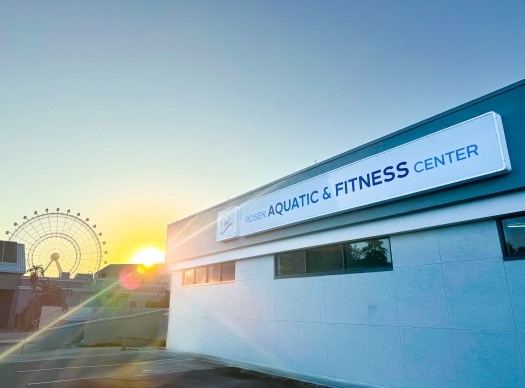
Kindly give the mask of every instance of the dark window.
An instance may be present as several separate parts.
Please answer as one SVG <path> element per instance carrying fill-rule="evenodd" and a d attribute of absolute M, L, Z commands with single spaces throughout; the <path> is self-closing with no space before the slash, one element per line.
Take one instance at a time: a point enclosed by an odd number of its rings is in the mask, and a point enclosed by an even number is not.
<path fill-rule="evenodd" d="M 369 268 L 392 267 L 392 263 L 390 251 L 389 239 L 372 239 L 361 242 L 345 244 L 346 268 L 348 270 L 360 270 Z"/>
<path fill-rule="evenodd" d="M 196 273 L 195 278 L 195 284 L 202 284 L 207 282 L 207 267 L 199 267 L 195 269 Z"/>
<path fill-rule="evenodd" d="M 235 262 L 227 262 L 229 263 L 225 263 L 221 264 L 221 281 L 231 281 L 235 280 Z"/>
<path fill-rule="evenodd" d="M 343 245 L 332 245 L 309 249 L 307 251 L 307 263 L 306 267 L 308 273 L 316 273 L 325 272 L 342 271 L 344 268 Z"/>
<path fill-rule="evenodd" d="M 208 267 L 208 281 L 211 283 L 215 283 L 220 282 L 220 264 L 215 264 L 217 265 L 212 265 Z"/>
<path fill-rule="evenodd" d="M 306 253 L 303 249 L 299 251 L 288 252 L 277 255 L 277 276 L 280 276 L 306 273 Z"/>
<path fill-rule="evenodd" d="M 308 274 L 337 273 L 344 273 L 344 271 L 364 272 L 368 271 L 389 270 L 392 268 L 392 261 L 390 251 L 389 238 L 383 238 L 381 239 L 371 239 L 363 241 L 353 242 L 323 246 L 283 253 L 276 255 L 275 263 L 276 267 L 276 276 L 292 276 Z"/>
<path fill-rule="evenodd" d="M 129 303 L 129 307 L 132 308 L 137 308 L 138 306 L 138 301 L 136 300 L 130 300 Z"/>
<path fill-rule="evenodd" d="M 504 255 L 506 259 L 525 259 L 525 215 L 517 217 L 509 218 L 501 220 L 501 227 L 503 234 Z"/>
<path fill-rule="evenodd" d="M 8 241 L 1 241 L 0 244 L 0 262 L 11 263 L 17 263 L 17 244 L 16 242 Z"/>

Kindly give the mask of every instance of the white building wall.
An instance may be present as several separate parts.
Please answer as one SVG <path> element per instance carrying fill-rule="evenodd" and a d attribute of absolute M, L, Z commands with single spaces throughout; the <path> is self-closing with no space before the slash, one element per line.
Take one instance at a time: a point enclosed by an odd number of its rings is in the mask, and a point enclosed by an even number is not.
<path fill-rule="evenodd" d="M 503 261 L 497 226 L 493 219 L 390 236 L 394 270 L 390 271 L 283 279 L 274 279 L 274 255 L 236 261 L 236 282 L 225 284 L 181 287 L 181 271 L 174 272 L 172 282 L 171 319 L 167 347 L 172 350 L 208 354 L 300 374 L 326 378 L 338 385 L 354 383 L 372 386 L 407 387 L 525 387 L 523 363 L 525 356 L 525 261 Z"/>
<path fill-rule="evenodd" d="M 411 387 L 434 386 L 485 387 L 521 387 L 525 385 L 522 360 L 525 354 L 520 352 L 518 322 L 515 317 L 523 314 L 520 307 L 511 305 L 511 296 L 525 292 L 524 261 L 503 261 L 496 221 L 484 221 L 421 232 L 393 236 L 391 240 L 399 317 L 404 370 L 405 385 Z"/>

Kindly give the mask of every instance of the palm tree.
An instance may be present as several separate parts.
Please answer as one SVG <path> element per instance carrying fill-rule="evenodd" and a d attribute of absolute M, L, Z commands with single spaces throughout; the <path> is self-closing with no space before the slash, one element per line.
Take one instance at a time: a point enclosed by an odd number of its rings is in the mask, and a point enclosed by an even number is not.
<path fill-rule="evenodd" d="M 39 275 L 44 277 L 44 269 L 42 265 L 32 265 L 26 272 L 30 272 L 30 279 L 31 287 L 33 295 L 36 293 L 36 289 L 39 277 Z"/>

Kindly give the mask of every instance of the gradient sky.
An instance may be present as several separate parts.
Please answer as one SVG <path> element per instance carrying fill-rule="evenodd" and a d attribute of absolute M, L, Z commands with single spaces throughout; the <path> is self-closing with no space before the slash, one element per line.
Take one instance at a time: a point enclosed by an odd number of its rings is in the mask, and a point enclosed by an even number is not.
<path fill-rule="evenodd" d="M 0 2 L 0 189 L 0 231 L 14 230 L 13 223 L 34 212 L 60 207 L 90 218 L 107 241 L 108 263 L 127 263 L 135 251 L 150 246 L 164 250 L 167 224 L 350 149 L 525 78 L 525 1 L 516 1 L 309 1 L 305 0 L 195 1 L 5 1 Z"/>

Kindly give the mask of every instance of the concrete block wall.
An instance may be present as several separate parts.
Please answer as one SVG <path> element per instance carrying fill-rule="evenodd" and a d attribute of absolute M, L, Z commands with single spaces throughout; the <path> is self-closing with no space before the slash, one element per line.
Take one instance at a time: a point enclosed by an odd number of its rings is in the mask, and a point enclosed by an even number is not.
<path fill-rule="evenodd" d="M 524 305 L 520 305 L 525 289 L 525 261 L 503 261 L 499 235 L 495 221 L 484 221 L 395 236 L 391 237 L 398 310 L 400 322 L 401 346 L 403 357 L 405 385 L 411 387 L 426 386 L 493 387 L 525 387 L 523 363 L 525 356 L 524 348 L 520 348 L 520 323 Z"/>
<path fill-rule="evenodd" d="M 525 357 L 525 261 L 503 261 L 496 221 L 490 220 L 390 236 L 394 271 L 282 279 L 274 279 L 274 256 L 236 261 L 236 282 L 226 284 L 186 287 L 181 287 L 181 272 L 174 272 L 172 282 L 171 318 L 167 347 L 172 350 L 208 354 L 332 381 L 335 385 L 360 384 L 367 386 L 412 387 L 525 387 L 523 361 Z"/>
<path fill-rule="evenodd" d="M 164 317 L 169 311 L 166 309 L 160 309 L 149 312 L 111 318 L 94 320 L 81 324 L 84 330 L 83 344 L 86 346 L 95 346 L 103 344 L 123 344 L 125 340 L 126 346 L 149 346 L 156 345 L 164 341 L 166 337 Z"/>

